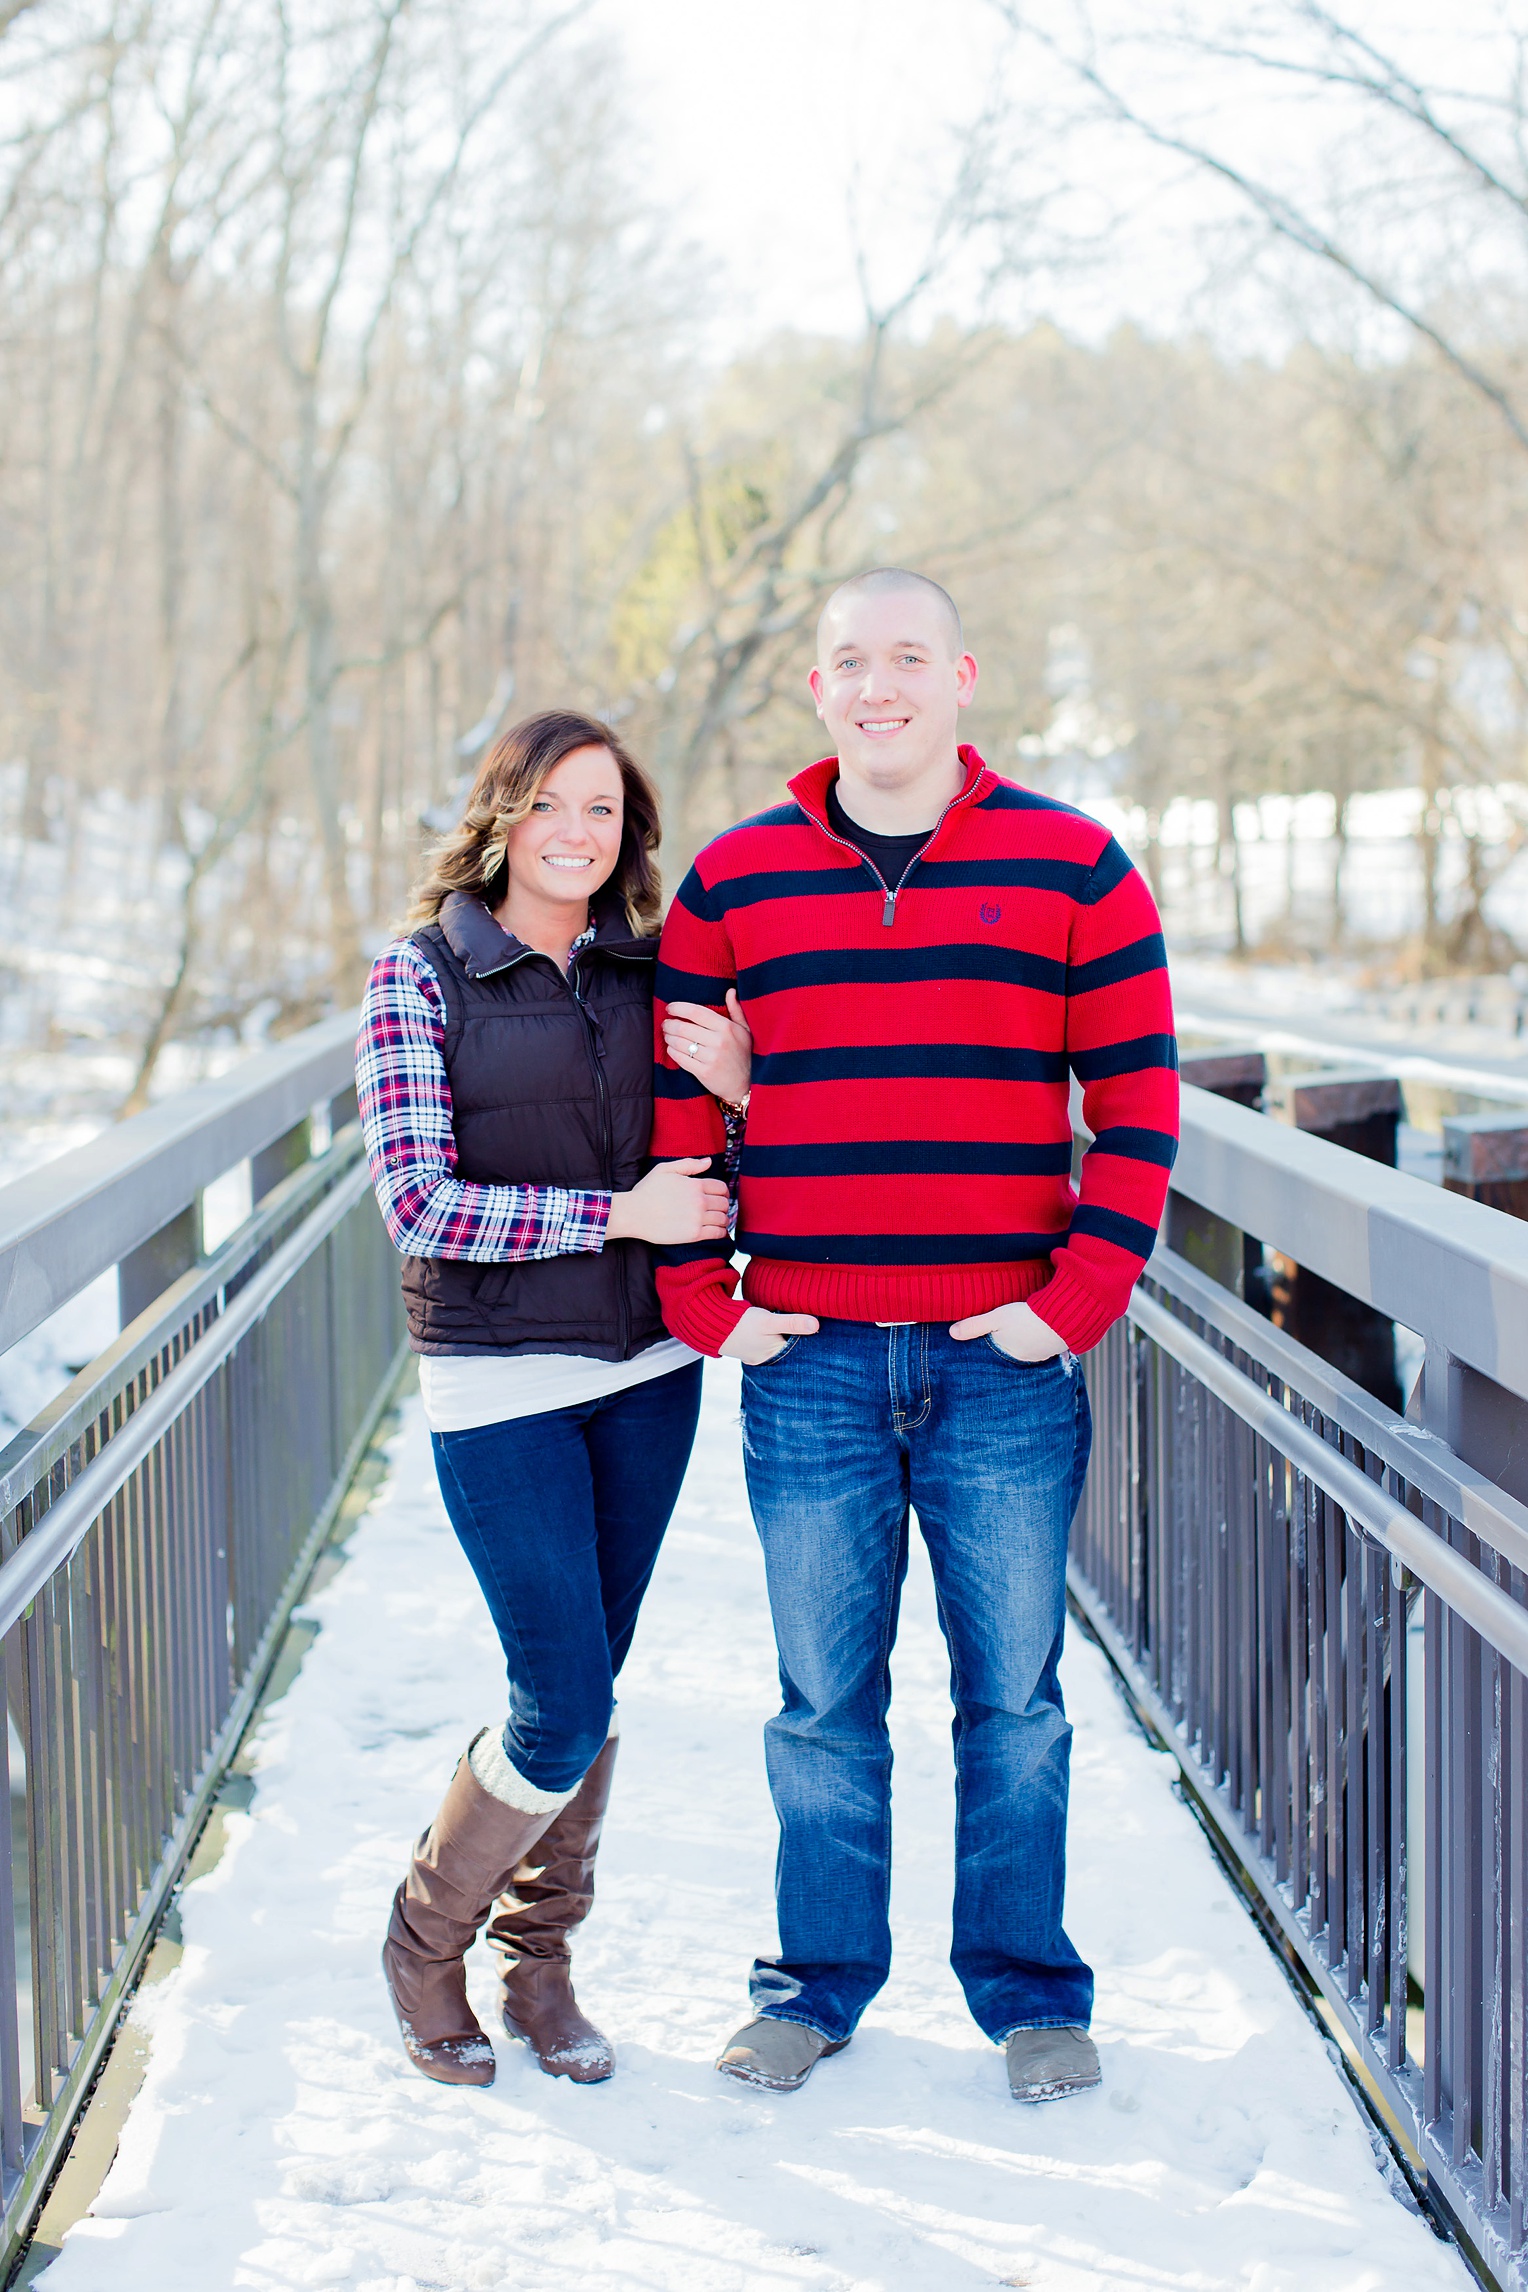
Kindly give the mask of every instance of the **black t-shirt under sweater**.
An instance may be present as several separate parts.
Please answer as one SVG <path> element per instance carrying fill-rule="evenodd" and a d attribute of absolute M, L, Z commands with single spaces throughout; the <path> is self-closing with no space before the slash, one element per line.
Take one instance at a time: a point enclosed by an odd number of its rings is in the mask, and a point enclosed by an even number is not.
<path fill-rule="evenodd" d="M 932 828 L 909 835 L 890 835 L 871 832 L 849 817 L 840 803 L 835 782 L 826 790 L 826 815 L 832 831 L 860 851 L 878 871 L 889 890 L 895 891 L 907 867 L 930 839 Z"/>

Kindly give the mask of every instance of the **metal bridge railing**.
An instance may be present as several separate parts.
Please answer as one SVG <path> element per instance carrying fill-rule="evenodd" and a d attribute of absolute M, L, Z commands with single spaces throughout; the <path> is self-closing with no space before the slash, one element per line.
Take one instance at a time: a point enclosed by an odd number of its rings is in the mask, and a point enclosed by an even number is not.
<path fill-rule="evenodd" d="M 117 1264 L 125 1308 L 150 1295 L 119 1336 L 0 1457 L 0 1677 L 8 1713 L 9 1853 L 0 1856 L 0 2256 L 15 2251 L 46 2188 L 165 1903 L 254 1704 L 285 1623 L 396 1377 L 404 1336 L 394 1254 L 370 1192 L 349 1086 L 353 1017 L 329 1022 L 0 1192 L 0 1337 L 9 1344 L 111 1264 Z M 250 1157 L 254 1210 L 210 1259 L 197 1249 L 195 1197 L 220 1172 Z"/>
<path fill-rule="evenodd" d="M 1523 1342 L 1528 1235 L 1519 1223 L 1189 1090 L 1181 1170 L 1198 1190 L 1178 1224 L 1202 1242 L 1205 1216 L 1239 1225 L 1396 1314 L 1429 1341 L 1420 1423 L 1401 1419 L 1168 1247 L 1159 1248 L 1123 1322 L 1086 1363 L 1098 1439 L 1072 1547 L 1071 1590 L 1271 1924 L 1303 1969 L 1421 2183 L 1501 2285 L 1528 2288 L 1528 1511 L 1469 1451 L 1514 1449 L 1528 1466 L 1528 1349 Z M 1241 1255 L 1223 1245 L 1206 1253 L 1226 1266 Z"/>
<path fill-rule="evenodd" d="M 1503 2285 L 1528 2292 L 1528 1417 L 1528 1226 L 1190 1089 L 1169 1228 L 1204 1265 L 1236 1266 L 1249 1231 L 1422 1335 L 1427 1353 L 1417 1424 L 1396 1417 L 1172 1249 L 1159 1249 L 1123 1323 L 1088 1362 L 1099 1439 L 1074 1543 L 1072 1592 L 1340 2030 L 1427 2186 Z M 0 1347 L 15 1343 L 107 1267 L 118 1266 L 124 1331 L 0 1457 L 0 1680 L 9 1717 L 10 1854 L 0 1856 L 0 2260 L 24 2237 L 165 1902 L 252 1706 L 286 1618 L 393 1382 L 405 1342 L 393 1252 L 368 1190 L 349 1087 L 352 1020 L 324 1024 L 0 1192 Z M 254 1209 L 236 1234 L 204 1258 L 195 1204 L 201 1188 L 248 1157 Z"/>

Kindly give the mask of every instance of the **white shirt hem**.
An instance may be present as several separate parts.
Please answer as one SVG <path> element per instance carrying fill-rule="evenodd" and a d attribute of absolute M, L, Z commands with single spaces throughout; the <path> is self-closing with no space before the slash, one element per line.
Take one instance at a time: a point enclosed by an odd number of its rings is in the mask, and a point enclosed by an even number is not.
<path fill-rule="evenodd" d="M 464 1431 L 544 1413 L 599 1399 L 682 1368 L 702 1356 L 672 1337 L 659 1342 L 630 1361 L 609 1363 L 574 1355 L 534 1354 L 423 1355 L 419 1357 L 420 1386 L 426 1419 L 432 1433 Z"/>

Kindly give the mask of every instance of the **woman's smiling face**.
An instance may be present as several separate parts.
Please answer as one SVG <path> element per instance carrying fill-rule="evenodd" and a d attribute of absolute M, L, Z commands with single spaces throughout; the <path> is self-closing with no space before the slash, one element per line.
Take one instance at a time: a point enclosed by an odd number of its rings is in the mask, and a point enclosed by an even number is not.
<path fill-rule="evenodd" d="M 508 835 L 506 853 L 511 905 L 517 892 L 539 903 L 551 901 L 585 904 L 611 876 L 619 858 L 624 810 L 622 777 L 614 756 L 601 745 L 572 750 L 542 781 L 529 815 Z"/>

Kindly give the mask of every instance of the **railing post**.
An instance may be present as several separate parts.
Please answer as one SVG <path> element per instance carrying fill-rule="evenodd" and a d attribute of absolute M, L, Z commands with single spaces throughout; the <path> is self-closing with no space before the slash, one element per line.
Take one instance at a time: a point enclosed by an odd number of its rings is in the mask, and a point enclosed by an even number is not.
<path fill-rule="evenodd" d="M 1397 1412 L 1404 1404 L 1395 1369 L 1394 1322 L 1307 1267 L 1287 1264 L 1287 1271 L 1273 1283 L 1274 1316 L 1296 1341 L 1304 1343 Z M 1398 1131 L 1402 1105 L 1398 1080 L 1365 1072 L 1349 1074 L 1313 1073 L 1284 1077 L 1269 1089 L 1270 1110 L 1295 1127 L 1390 1168 L 1396 1167 Z"/>
<path fill-rule="evenodd" d="M 1166 1238 L 1169 1246 L 1197 1269 L 1239 1297 L 1251 1298 L 1262 1263 L 1262 1242 L 1175 1190 L 1168 1197 Z M 1266 1082 L 1266 1060 L 1263 1052 L 1252 1050 L 1191 1056 L 1180 1063 L 1181 1080 L 1255 1111 L 1260 1110 Z"/>
<path fill-rule="evenodd" d="M 1444 1188 L 1518 1217 L 1528 1217 L 1528 1123 L 1520 1111 L 1445 1118 L 1442 1125 L 1444 1148 Z"/>
<path fill-rule="evenodd" d="M 1180 1079 L 1185 1083 L 1198 1087 L 1255 1111 L 1261 1111 L 1267 1080 L 1266 1057 L 1259 1050 L 1239 1050 L 1209 1054 L 1194 1054 L 1180 1061 Z"/>
<path fill-rule="evenodd" d="M 1468 1364 L 1451 1358 L 1447 1361 L 1446 1414 L 1441 1431 L 1455 1453 L 1520 1501 L 1528 1502 L 1528 1403 Z"/>
<path fill-rule="evenodd" d="M 306 1118 L 251 1156 L 251 1201 L 256 1205 L 281 1182 L 311 1157 L 311 1118 Z"/>
<path fill-rule="evenodd" d="M 126 1328 L 176 1280 L 197 1263 L 201 1253 L 201 1195 L 119 1262 L 117 1271 L 120 1326 Z"/>
<path fill-rule="evenodd" d="M 1269 1110 L 1295 1127 L 1391 1168 L 1397 1167 L 1397 1138 L 1402 1109 L 1401 1089 L 1397 1079 L 1364 1071 L 1351 1073 L 1317 1072 L 1297 1074 L 1277 1080 L 1269 1089 Z"/>
<path fill-rule="evenodd" d="M 1175 1190 L 1168 1195 L 1166 1234 L 1168 1246 L 1206 1276 L 1241 1298 L 1245 1293 L 1246 1240 L 1241 1230 Z"/>

